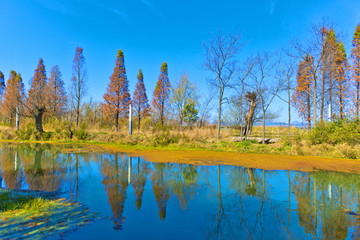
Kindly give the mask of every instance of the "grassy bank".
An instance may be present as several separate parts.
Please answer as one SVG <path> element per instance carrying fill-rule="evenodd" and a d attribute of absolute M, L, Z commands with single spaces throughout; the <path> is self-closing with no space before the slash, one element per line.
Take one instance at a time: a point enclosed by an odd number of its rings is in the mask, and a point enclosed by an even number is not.
<path fill-rule="evenodd" d="M 41 142 L 68 144 L 92 144 L 104 146 L 112 146 L 118 149 L 133 151 L 146 150 L 178 150 L 215 151 L 226 152 L 272 154 L 310 156 L 319 156 L 335 158 L 348 158 L 355 159 L 360 158 L 360 129 L 358 122 L 340 121 L 330 123 L 322 123 L 310 131 L 296 128 L 291 128 L 289 137 L 287 127 L 266 127 L 266 133 L 267 137 L 274 137 L 282 139 L 278 143 L 266 145 L 260 144 L 254 141 L 233 142 L 233 136 L 239 136 L 239 130 L 233 129 L 222 129 L 222 136 L 220 140 L 216 139 L 216 129 L 211 127 L 187 129 L 180 131 L 176 128 L 156 126 L 143 131 L 134 131 L 133 135 L 129 135 L 126 127 L 117 133 L 108 130 L 93 128 L 89 128 L 83 125 L 75 131 L 71 140 L 65 127 L 52 128 L 49 125 L 46 133 L 40 134 L 29 124 L 17 131 L 10 127 L 0 127 L 0 138 L 4 141 Z M 261 127 L 254 127 L 252 136 L 261 136 Z"/>
<path fill-rule="evenodd" d="M 64 199 L 50 199 L 45 196 L 39 196 L 39 192 L 0 189 L 0 237 L 7 239 L 13 239 L 24 238 L 39 239 L 63 236 L 67 233 L 74 231 L 80 227 L 84 226 L 89 223 L 93 222 L 97 215 L 92 213 L 85 207 L 77 203 L 72 203 Z"/>

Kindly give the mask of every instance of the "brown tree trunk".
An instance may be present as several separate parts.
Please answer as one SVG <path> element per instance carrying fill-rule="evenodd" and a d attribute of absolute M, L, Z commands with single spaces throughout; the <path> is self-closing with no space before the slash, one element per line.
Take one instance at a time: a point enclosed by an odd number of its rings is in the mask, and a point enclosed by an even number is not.
<path fill-rule="evenodd" d="M 222 93 L 221 85 L 220 76 L 219 78 L 219 110 L 218 117 L 217 132 L 217 139 L 220 139 L 220 135 L 221 115 L 222 100 L 222 96 L 221 92 Z"/>
<path fill-rule="evenodd" d="M 43 133 L 41 132 L 45 132 L 43 131 L 42 122 L 42 118 L 45 111 L 45 108 L 40 108 L 36 109 L 36 112 L 34 116 L 35 120 L 35 124 L 36 128 L 37 131 Z"/>
<path fill-rule="evenodd" d="M 138 113 L 138 131 L 140 131 L 141 117 L 140 111 L 141 111 L 140 107 L 140 103 L 139 102 Z"/>
<path fill-rule="evenodd" d="M 360 98 L 360 82 L 357 82 L 356 85 L 357 92 L 355 93 L 357 94 L 356 99 L 356 119 L 359 120 L 359 114 Z"/>
<path fill-rule="evenodd" d="M 251 96 L 250 94 L 248 95 L 247 93 L 248 97 L 246 96 L 244 97 L 247 97 L 250 104 L 249 112 L 247 116 L 245 116 L 245 126 L 243 129 L 243 135 L 245 136 L 251 133 L 251 131 L 254 121 L 254 116 L 256 108 L 257 103 L 256 96 L 254 95 Z"/>
<path fill-rule="evenodd" d="M 118 132 L 118 128 L 119 116 L 119 111 L 117 111 L 115 118 L 115 132 Z"/>

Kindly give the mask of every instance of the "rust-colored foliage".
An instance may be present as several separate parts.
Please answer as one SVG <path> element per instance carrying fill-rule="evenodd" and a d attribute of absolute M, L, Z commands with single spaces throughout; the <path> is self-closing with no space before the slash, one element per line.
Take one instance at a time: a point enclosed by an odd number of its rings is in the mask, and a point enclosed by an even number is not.
<path fill-rule="evenodd" d="M 336 89 L 335 93 L 337 97 L 338 112 L 340 119 L 344 119 L 345 118 L 345 114 L 344 110 L 349 88 L 348 87 L 348 79 L 347 74 L 348 64 L 344 45 L 341 40 L 337 44 L 337 48 L 335 54 L 335 80 L 336 80 L 335 85 L 335 89 Z"/>
<path fill-rule="evenodd" d="M 43 132 L 42 123 L 42 119 L 43 115 L 46 110 L 46 98 L 45 89 L 47 82 L 45 67 L 43 63 L 43 59 L 40 58 L 38 65 L 35 71 L 34 77 L 32 79 L 30 88 L 28 92 L 28 97 L 26 100 L 26 114 L 35 118 L 35 122 L 37 131 Z"/>
<path fill-rule="evenodd" d="M 22 102 L 23 104 L 25 98 L 24 89 L 24 85 L 22 81 L 21 75 L 16 73 L 15 71 L 11 71 L 10 76 L 7 82 L 5 90 L 3 97 L 2 107 L 1 110 L 3 115 L 8 117 L 11 123 L 13 123 L 15 119 L 16 113 L 16 108 L 18 108 L 20 114 L 22 111 Z"/>
<path fill-rule="evenodd" d="M 156 115 L 156 116 L 160 121 L 163 126 L 164 124 L 165 118 L 166 116 L 169 103 L 170 87 L 171 87 L 168 76 L 168 69 L 167 64 L 168 63 L 164 62 L 161 67 L 161 73 L 157 82 L 157 84 L 153 94 L 153 102 L 152 100 L 153 111 Z"/>
<path fill-rule="evenodd" d="M 331 111 L 333 111 L 333 106 L 336 102 L 335 96 L 336 97 L 335 87 L 336 83 L 336 66 L 335 62 L 336 58 L 336 54 L 338 47 L 338 41 L 335 32 L 333 28 L 327 29 L 324 25 L 321 30 L 322 34 L 323 44 L 322 49 L 323 55 L 321 63 L 322 71 L 322 80 L 320 96 L 321 96 L 320 116 L 320 120 L 323 121 L 324 119 L 325 104 L 326 102 L 330 103 Z"/>
<path fill-rule="evenodd" d="M 138 79 L 132 101 L 134 110 L 134 114 L 137 115 L 138 123 L 138 130 L 140 130 L 140 126 L 141 118 L 149 115 L 150 111 L 150 107 L 149 105 L 145 87 L 144 83 L 142 70 L 140 68 L 137 78 Z"/>
<path fill-rule="evenodd" d="M 355 105 L 356 119 L 359 119 L 360 101 L 360 23 L 356 28 L 354 35 L 354 37 L 352 43 L 353 48 L 351 53 L 352 65 L 351 69 L 352 73 L 352 81 L 355 86 L 355 97 L 354 101 Z"/>
<path fill-rule="evenodd" d="M 104 186 L 106 194 L 108 197 L 108 201 L 111 207 L 113 213 L 114 223 L 114 230 L 121 230 L 124 219 L 123 215 L 126 198 L 126 194 L 129 183 L 128 180 L 128 166 L 123 159 L 118 160 L 119 157 L 116 153 L 113 160 L 111 157 L 110 159 L 106 158 L 101 162 L 101 169 L 100 171 L 103 176 L 103 180 L 102 183 Z"/>
<path fill-rule="evenodd" d="M 171 196 L 170 192 L 170 188 L 167 183 L 164 179 L 164 169 L 165 165 L 162 163 L 158 163 L 155 167 L 155 171 L 153 171 L 151 177 L 152 187 L 158 207 L 159 207 L 159 217 L 161 220 L 165 220 L 166 216 L 166 208 L 167 202 Z"/>
<path fill-rule="evenodd" d="M 298 67 L 297 78 L 297 85 L 295 91 L 292 96 L 293 105 L 298 110 L 299 116 L 308 122 L 308 128 L 311 129 L 311 103 L 312 105 L 311 98 L 311 93 L 313 81 L 313 58 L 307 55 L 306 59 L 300 62 Z"/>
<path fill-rule="evenodd" d="M 67 100 L 67 96 L 66 92 L 62 78 L 62 74 L 60 71 L 58 66 L 56 64 L 51 70 L 51 75 L 48 81 L 46 88 L 47 115 L 51 116 L 55 116 L 59 119 L 64 114 L 66 110 Z"/>
<path fill-rule="evenodd" d="M 127 79 L 123 52 L 119 49 L 118 52 L 115 66 L 114 71 L 110 78 L 110 82 L 107 88 L 107 92 L 103 96 L 105 102 L 104 105 L 104 114 L 106 118 L 113 118 L 115 121 L 115 131 L 118 132 L 118 127 L 119 119 L 127 117 L 129 112 L 129 104 L 131 103 L 130 96 L 128 88 L 128 81 Z"/>
<path fill-rule="evenodd" d="M 136 199 L 135 203 L 136 207 L 139 210 L 141 208 L 143 192 L 144 192 L 148 173 L 149 173 L 149 165 L 146 161 L 142 160 L 141 161 L 139 156 L 137 162 L 137 168 L 136 166 L 134 177 L 132 183 L 133 186 Z"/>

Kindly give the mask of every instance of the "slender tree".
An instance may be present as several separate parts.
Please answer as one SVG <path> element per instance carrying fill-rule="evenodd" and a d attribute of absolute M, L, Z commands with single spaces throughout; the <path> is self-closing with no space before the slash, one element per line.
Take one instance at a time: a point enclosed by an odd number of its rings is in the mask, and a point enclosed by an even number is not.
<path fill-rule="evenodd" d="M 59 66 L 55 65 L 51 70 L 51 75 L 48 81 L 46 88 L 47 110 L 47 114 L 50 116 L 55 116 L 59 118 L 65 114 L 67 102 L 67 97 L 68 99 L 62 78 L 62 74 L 60 71 Z"/>
<path fill-rule="evenodd" d="M 204 65 L 205 69 L 213 73 L 215 78 L 210 82 L 219 90 L 218 109 L 217 139 L 221 138 L 220 137 L 221 117 L 222 111 L 222 105 L 224 101 L 225 96 L 224 95 L 225 89 L 229 88 L 231 80 L 235 77 L 238 69 L 237 64 L 237 56 L 241 48 L 240 35 L 236 33 L 224 35 L 223 36 L 219 30 L 217 35 L 213 36 L 209 41 L 203 44 L 206 59 Z"/>
<path fill-rule="evenodd" d="M 345 118 L 345 111 L 344 113 L 345 106 L 348 96 L 348 80 L 347 73 L 348 65 L 344 44 L 340 40 L 337 45 L 336 58 L 335 62 L 336 66 L 335 76 L 336 84 L 335 83 L 336 89 L 336 94 L 338 99 L 337 102 L 340 120 Z"/>
<path fill-rule="evenodd" d="M 356 119 L 359 120 L 360 100 L 360 23 L 356 28 L 353 39 L 352 44 L 352 49 L 351 56 L 352 64 L 351 68 L 352 76 L 352 81 L 355 87 L 355 97 L 354 101 L 355 105 Z"/>
<path fill-rule="evenodd" d="M 29 116 L 33 117 L 35 121 L 36 129 L 39 132 L 43 132 L 42 121 L 44 112 L 46 111 L 46 100 L 45 89 L 47 82 L 45 67 L 42 58 L 40 58 L 38 65 L 35 71 L 34 77 L 32 79 L 30 88 L 28 92 L 28 96 L 25 103 L 26 113 Z"/>
<path fill-rule="evenodd" d="M 70 89 L 70 94 L 71 106 L 74 111 L 75 109 L 76 119 L 76 126 L 79 126 L 81 105 L 84 98 L 87 92 L 86 79 L 87 81 L 87 72 L 85 64 L 85 59 L 83 55 L 83 50 L 81 47 L 77 47 L 76 50 L 75 56 L 73 62 L 72 71 L 72 75 Z"/>
<path fill-rule="evenodd" d="M 141 69 L 140 68 L 137 78 L 138 79 L 133 97 L 132 101 L 135 115 L 137 115 L 138 123 L 138 131 L 140 131 L 141 122 L 141 118 L 142 118 L 149 115 L 150 113 L 150 107 L 149 105 L 145 87 L 143 74 Z"/>
<path fill-rule="evenodd" d="M 281 95 L 277 95 L 278 97 L 288 105 L 288 138 L 290 138 L 291 117 L 291 94 L 293 90 L 293 76 L 295 75 L 296 71 L 295 65 L 296 63 L 295 59 L 291 58 L 281 58 L 280 61 L 276 76 L 280 81 L 284 81 L 285 85 L 283 90 L 285 90 L 287 94 L 287 98 L 283 98 Z"/>
<path fill-rule="evenodd" d="M 299 114 L 299 116 L 308 122 L 308 129 L 311 129 L 311 115 L 312 111 L 311 110 L 312 102 L 311 91 L 314 86 L 313 73 L 313 58 L 309 55 L 305 60 L 300 62 L 298 67 L 297 76 L 297 83 L 295 91 L 292 96 L 293 104 L 297 110 Z"/>
<path fill-rule="evenodd" d="M 277 55 L 272 53 L 266 52 L 262 52 L 257 54 L 256 63 L 254 67 L 254 71 L 250 73 L 251 75 L 252 83 L 249 87 L 253 88 L 259 100 L 260 107 L 262 111 L 262 139 L 263 145 L 265 142 L 265 120 L 269 117 L 268 110 L 273 100 L 283 88 L 285 84 L 285 80 L 281 78 L 276 82 L 274 84 L 274 70 L 276 66 L 278 61 L 276 61 Z"/>
<path fill-rule="evenodd" d="M 324 81 L 326 85 L 324 94 L 328 95 L 328 100 L 327 100 L 330 105 L 330 113 L 332 114 L 335 103 L 336 102 L 334 97 L 336 94 L 336 92 L 334 92 L 336 83 L 336 72 L 338 67 L 336 61 L 338 50 L 338 42 L 337 38 L 333 29 L 331 28 L 327 33 L 324 49 L 323 48 L 324 55 L 323 59 L 327 60 L 326 61 L 325 70 L 325 77 L 328 79 Z"/>
<path fill-rule="evenodd" d="M 15 71 L 11 71 L 10 76 L 7 82 L 4 93 L 3 97 L 2 108 L 1 110 L 4 116 L 8 116 L 10 120 L 10 123 L 13 123 L 16 115 L 16 113 L 17 109 L 18 110 L 20 114 L 22 111 L 22 107 L 25 97 L 24 89 L 24 85 L 22 81 L 21 75 L 16 73 Z"/>
<path fill-rule="evenodd" d="M 153 111 L 162 125 L 164 125 L 165 120 L 166 116 L 168 113 L 170 90 L 171 87 L 168 76 L 168 67 L 166 62 L 163 62 L 161 66 L 161 73 L 158 79 L 156 87 L 153 94 L 153 102 L 152 100 Z"/>
<path fill-rule="evenodd" d="M 186 72 L 182 74 L 180 81 L 175 81 L 175 83 L 171 88 L 171 93 L 170 100 L 172 108 L 172 110 L 175 116 L 179 123 L 180 128 L 182 131 L 182 127 L 184 119 L 184 114 L 185 114 L 184 110 L 186 105 L 194 104 L 194 108 L 197 103 L 197 98 L 196 91 L 195 87 L 193 83 L 189 81 L 188 76 Z"/>
<path fill-rule="evenodd" d="M 325 19 L 319 24 L 314 24 L 311 29 L 311 38 L 302 44 L 296 41 L 293 41 L 292 44 L 295 51 L 296 52 L 289 54 L 299 59 L 303 62 L 308 61 L 307 57 L 312 56 L 312 78 L 313 82 L 312 93 L 312 102 L 313 112 L 312 110 L 313 121 L 315 125 L 318 119 L 317 113 L 318 103 L 318 98 L 323 95 L 322 91 L 319 92 L 320 81 L 324 74 L 322 66 L 326 57 L 328 51 L 326 47 L 327 42 L 326 39 L 325 29 L 331 29 L 331 24 Z M 325 94 L 325 88 L 324 91 Z M 321 106 L 321 100 L 320 103 Z"/>
<path fill-rule="evenodd" d="M 104 105 L 104 115 L 109 118 L 113 118 L 115 122 L 115 131 L 118 132 L 119 119 L 123 118 L 128 116 L 129 110 L 129 104 L 131 103 L 130 96 L 128 88 L 128 81 L 127 79 L 123 52 L 120 50 L 118 50 L 114 71 L 110 78 L 110 82 L 107 88 L 107 92 L 103 96 L 105 102 Z"/>

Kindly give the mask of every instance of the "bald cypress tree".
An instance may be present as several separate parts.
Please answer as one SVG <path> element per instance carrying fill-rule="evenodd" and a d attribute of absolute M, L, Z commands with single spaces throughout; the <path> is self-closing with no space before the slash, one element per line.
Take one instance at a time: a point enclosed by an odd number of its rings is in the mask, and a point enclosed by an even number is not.
<path fill-rule="evenodd" d="M 140 128 L 141 118 L 145 116 L 149 115 L 150 109 L 146 92 L 142 70 L 140 68 L 137 78 L 138 79 L 133 97 L 132 102 L 133 102 L 134 112 L 136 116 L 137 114 L 138 124 L 138 129 L 140 132 Z"/>
<path fill-rule="evenodd" d="M 47 80 L 45 68 L 42 57 L 40 59 L 38 65 L 35 71 L 34 77 L 32 79 L 30 88 L 28 92 L 28 97 L 25 104 L 26 114 L 34 118 L 37 132 L 43 132 L 42 121 L 44 112 L 46 111 L 46 94 L 45 87 L 46 89 Z"/>
<path fill-rule="evenodd" d="M 10 76 L 6 84 L 5 90 L 3 96 L 3 100 L 1 110 L 3 115 L 7 117 L 10 121 L 10 123 L 13 123 L 15 119 L 17 108 L 21 114 L 22 112 L 22 106 L 25 98 L 24 89 L 24 85 L 20 74 L 16 73 L 15 71 L 11 71 Z"/>
<path fill-rule="evenodd" d="M 335 63 L 336 68 L 335 71 L 335 91 L 337 98 L 337 103 L 338 107 L 337 109 L 340 119 L 344 119 L 345 117 L 345 111 L 344 111 L 348 96 L 349 91 L 348 82 L 347 70 L 348 68 L 348 63 L 347 59 L 344 45 L 341 40 L 337 43 L 337 48 L 336 52 Z"/>
<path fill-rule="evenodd" d="M 119 119 L 127 117 L 129 112 L 130 96 L 128 88 L 128 83 L 125 66 L 124 55 L 122 51 L 118 50 L 114 71 L 110 78 L 110 82 L 107 88 L 107 92 L 103 96 L 105 102 L 104 105 L 104 113 L 105 117 L 114 119 L 115 123 L 115 131 L 118 132 Z"/>
<path fill-rule="evenodd" d="M 67 100 L 67 96 L 66 92 L 62 78 L 62 74 L 60 71 L 59 66 L 55 65 L 51 70 L 51 71 L 46 88 L 47 113 L 48 116 L 54 116 L 58 118 L 59 118 L 64 115 L 64 114 L 66 110 Z"/>
<path fill-rule="evenodd" d="M 355 105 L 355 109 L 356 119 L 359 120 L 360 102 L 360 23 L 356 28 L 353 39 L 352 44 L 353 47 L 351 53 L 352 66 L 351 67 L 352 77 L 352 81 L 355 86 L 355 97 L 354 101 Z"/>
<path fill-rule="evenodd" d="M 169 103 L 170 87 L 171 87 L 168 76 L 168 67 L 166 62 L 163 62 L 161 68 L 161 72 L 157 82 L 157 84 L 153 94 L 153 99 L 152 103 L 153 107 L 153 110 L 161 124 L 162 125 L 164 125 L 165 117 L 166 117 Z"/>

